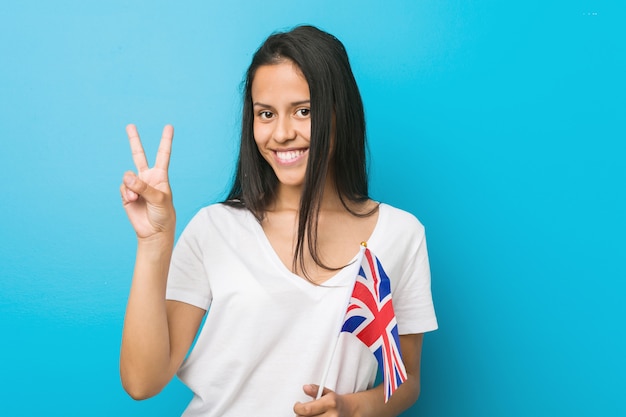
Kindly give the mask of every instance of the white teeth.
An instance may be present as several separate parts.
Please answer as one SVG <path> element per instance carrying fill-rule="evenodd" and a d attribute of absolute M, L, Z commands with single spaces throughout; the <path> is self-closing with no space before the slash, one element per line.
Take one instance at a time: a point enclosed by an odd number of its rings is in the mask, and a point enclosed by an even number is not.
<path fill-rule="evenodd" d="M 276 155 L 278 159 L 282 162 L 290 162 L 296 159 L 306 152 L 303 150 L 295 150 L 293 151 L 276 151 Z"/>

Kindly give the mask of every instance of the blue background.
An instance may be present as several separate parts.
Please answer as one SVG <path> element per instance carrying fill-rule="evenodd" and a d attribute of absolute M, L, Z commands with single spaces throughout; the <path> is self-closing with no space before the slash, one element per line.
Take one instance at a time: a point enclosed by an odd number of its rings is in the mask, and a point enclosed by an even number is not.
<path fill-rule="evenodd" d="M 435 300 L 441 329 L 425 337 L 421 398 L 406 416 L 613 416 L 626 414 L 625 280 L 626 87 L 625 8 L 620 1 L 334 1 L 297 2 L 195 1 L 24 1 L 0 2 L 0 338 L 0 414 L 8 416 L 175 416 L 181 413 L 191 395 L 176 379 L 157 398 L 135 403 L 122 391 L 118 374 L 119 341 L 134 259 L 135 237 L 120 204 L 118 188 L 124 171 L 133 168 L 124 128 L 130 121 L 138 125 L 152 162 L 164 123 L 173 123 L 177 129 L 170 172 L 180 230 L 200 207 L 222 198 L 228 186 L 236 156 L 241 80 L 254 50 L 270 32 L 302 23 L 316 24 L 345 42 L 365 101 L 370 139 L 372 196 L 415 213 L 427 227 Z"/>

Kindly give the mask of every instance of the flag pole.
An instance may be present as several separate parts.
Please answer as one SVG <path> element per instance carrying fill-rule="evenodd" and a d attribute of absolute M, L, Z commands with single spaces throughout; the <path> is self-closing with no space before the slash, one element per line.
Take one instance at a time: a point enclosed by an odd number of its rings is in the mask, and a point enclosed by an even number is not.
<path fill-rule="evenodd" d="M 331 365 L 334 358 L 339 338 L 341 334 L 341 330 L 346 313 L 344 308 L 341 318 L 339 326 L 339 330 L 335 339 L 334 342 L 331 354 L 327 362 L 323 376 L 319 385 L 318 391 L 316 399 L 320 399 L 323 393 L 323 392 Z M 360 251 L 357 257 L 356 261 L 359 269 L 362 262 L 363 256 L 368 244 L 364 241 L 360 245 Z M 355 275 L 353 284 L 348 294 L 349 294 L 345 305 L 347 310 L 354 287 L 358 273 L 358 269 Z"/>

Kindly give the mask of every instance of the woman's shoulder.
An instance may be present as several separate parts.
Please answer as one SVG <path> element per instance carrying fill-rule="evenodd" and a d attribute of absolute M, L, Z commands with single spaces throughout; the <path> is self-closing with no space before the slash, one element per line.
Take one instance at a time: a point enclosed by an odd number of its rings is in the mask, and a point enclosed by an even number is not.
<path fill-rule="evenodd" d="M 225 202 L 219 202 L 211 204 L 203 208 L 206 210 L 218 212 L 229 213 L 237 213 L 247 211 L 243 205 L 233 204 L 229 201 Z"/>
<path fill-rule="evenodd" d="M 252 215 L 247 209 L 222 203 L 215 203 L 205 206 L 198 210 L 189 223 L 188 226 L 200 228 L 206 230 L 207 226 L 211 228 L 218 228 L 220 229 L 226 227 L 240 226 L 246 223 L 246 219 Z"/>
<path fill-rule="evenodd" d="M 380 251 L 384 248 L 402 248 L 402 250 L 410 250 L 425 239 L 425 228 L 415 215 L 402 209 L 383 203 L 379 203 L 379 214 L 377 224 L 368 244 Z"/>
<path fill-rule="evenodd" d="M 413 214 L 407 211 L 385 203 L 379 203 L 379 220 L 387 227 L 413 230 L 417 232 L 424 233 L 424 227 L 420 220 Z"/>

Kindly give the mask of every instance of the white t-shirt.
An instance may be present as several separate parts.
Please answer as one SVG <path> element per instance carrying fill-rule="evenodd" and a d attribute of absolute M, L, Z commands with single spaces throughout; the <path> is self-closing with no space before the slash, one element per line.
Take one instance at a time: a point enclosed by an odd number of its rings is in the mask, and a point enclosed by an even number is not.
<path fill-rule="evenodd" d="M 291 416 L 294 403 L 312 400 L 301 390 L 304 384 L 320 384 L 338 336 L 358 267 L 355 261 L 320 286 L 316 286 L 289 271 L 272 248 L 260 224 L 248 210 L 217 204 L 202 209 L 190 222 L 179 239 L 173 254 L 167 286 L 167 299 L 185 302 L 209 311 L 194 347 L 179 370 L 178 376 L 195 394 L 184 414 L 185 417 Z M 376 227 L 367 243 L 372 253 L 377 256 L 390 279 L 399 334 L 423 333 L 437 328 L 430 287 L 430 274 L 423 226 L 411 214 L 381 203 Z M 378 363 L 367 347 L 351 334 L 342 332 L 324 385 L 339 393 L 358 392 L 373 386 Z M 360 249 L 357 241 L 354 250 L 356 259 Z"/>

